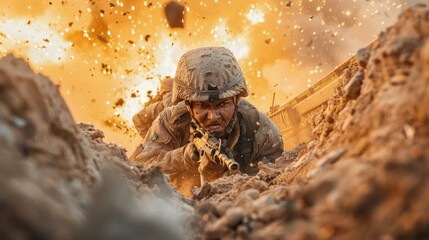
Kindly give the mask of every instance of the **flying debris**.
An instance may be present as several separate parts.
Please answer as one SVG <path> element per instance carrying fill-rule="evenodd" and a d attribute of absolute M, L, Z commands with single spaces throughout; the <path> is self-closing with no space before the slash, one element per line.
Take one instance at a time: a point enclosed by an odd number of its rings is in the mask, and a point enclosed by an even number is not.
<path fill-rule="evenodd" d="M 116 101 L 115 106 L 115 107 L 119 107 L 124 105 L 125 101 L 121 98 L 120 99 Z"/>
<path fill-rule="evenodd" d="M 307 47 L 311 47 L 313 43 L 313 39 L 311 39 L 304 45 Z"/>
<path fill-rule="evenodd" d="M 110 65 L 105 63 L 101 63 L 102 67 L 101 65 L 101 70 L 103 74 L 112 74 L 113 72 L 113 71 Z"/>
<path fill-rule="evenodd" d="M 164 12 L 166 16 L 168 23 L 168 25 L 172 28 L 183 28 L 184 26 L 184 6 L 177 3 L 173 1 L 172 1 L 165 5 L 165 7 Z"/>
<path fill-rule="evenodd" d="M 101 35 L 97 35 L 97 39 L 102 42 L 104 43 L 108 43 L 109 41 L 105 36 Z"/>

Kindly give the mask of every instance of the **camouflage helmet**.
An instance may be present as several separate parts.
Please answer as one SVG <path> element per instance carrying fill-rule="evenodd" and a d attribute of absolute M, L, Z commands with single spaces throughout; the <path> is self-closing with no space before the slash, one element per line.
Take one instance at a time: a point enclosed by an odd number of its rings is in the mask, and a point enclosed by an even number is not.
<path fill-rule="evenodd" d="M 223 47 L 205 47 L 188 51 L 179 60 L 173 85 L 172 95 L 172 99 L 175 103 L 181 100 L 196 101 L 202 101 L 222 99 L 234 96 L 244 97 L 248 96 L 248 91 L 244 77 L 240 67 L 236 59 L 231 51 Z"/>
<path fill-rule="evenodd" d="M 172 91 L 173 83 L 174 79 L 170 77 L 166 77 L 165 79 L 161 81 L 159 90 L 159 94 L 161 94 L 165 93 L 170 92 Z"/>

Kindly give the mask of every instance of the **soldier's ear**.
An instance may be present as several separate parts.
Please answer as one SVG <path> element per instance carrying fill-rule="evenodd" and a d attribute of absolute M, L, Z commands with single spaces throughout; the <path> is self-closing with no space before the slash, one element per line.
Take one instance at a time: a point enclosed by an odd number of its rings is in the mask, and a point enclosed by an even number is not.
<path fill-rule="evenodd" d="M 192 116 L 193 114 L 190 101 L 186 100 L 185 99 L 185 104 L 187 110 L 189 110 L 187 111 L 191 113 Z"/>

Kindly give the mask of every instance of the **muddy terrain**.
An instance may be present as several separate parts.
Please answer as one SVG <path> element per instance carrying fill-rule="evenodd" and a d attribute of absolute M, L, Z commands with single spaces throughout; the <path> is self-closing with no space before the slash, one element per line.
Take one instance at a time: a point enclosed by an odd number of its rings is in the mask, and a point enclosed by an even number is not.
<path fill-rule="evenodd" d="M 76 124 L 56 86 L 44 76 L 35 74 L 23 60 L 8 56 L 0 60 L 0 209 L 0 239 L 419 239 L 429 239 L 429 6 L 418 5 L 403 12 L 395 25 L 385 30 L 373 44 L 357 53 L 356 61 L 347 68 L 335 95 L 330 99 L 328 105 L 313 120 L 313 139 L 284 154 L 272 164 L 259 165 L 260 171 L 257 176 L 235 175 L 208 183 L 195 191 L 192 199 L 185 198 L 173 189 L 159 169 L 143 169 L 141 165 L 128 161 L 124 149 L 103 142 L 103 133 L 88 124 Z"/>

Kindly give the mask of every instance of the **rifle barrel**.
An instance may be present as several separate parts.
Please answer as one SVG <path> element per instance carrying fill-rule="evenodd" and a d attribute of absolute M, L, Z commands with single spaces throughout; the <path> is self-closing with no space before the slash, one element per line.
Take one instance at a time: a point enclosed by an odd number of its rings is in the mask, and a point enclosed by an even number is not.
<path fill-rule="evenodd" d="M 220 154 L 219 156 L 219 160 L 223 162 L 223 164 L 227 167 L 230 172 L 235 173 L 239 171 L 239 164 L 234 160 L 229 158 L 224 154 Z"/>

